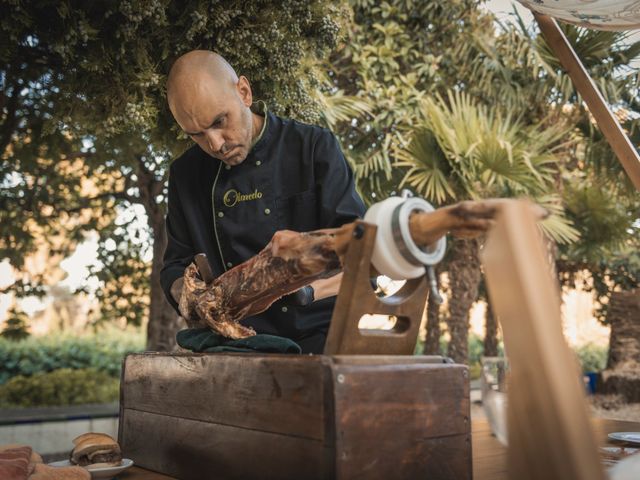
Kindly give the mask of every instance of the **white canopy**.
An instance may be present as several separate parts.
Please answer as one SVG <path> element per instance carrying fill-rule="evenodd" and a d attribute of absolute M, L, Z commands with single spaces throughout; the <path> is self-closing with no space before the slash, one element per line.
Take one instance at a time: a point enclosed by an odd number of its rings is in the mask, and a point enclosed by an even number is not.
<path fill-rule="evenodd" d="M 609 30 L 630 30 L 640 28 L 640 0 L 517 0 L 532 11 L 553 17 L 559 20 L 594 29 Z"/>

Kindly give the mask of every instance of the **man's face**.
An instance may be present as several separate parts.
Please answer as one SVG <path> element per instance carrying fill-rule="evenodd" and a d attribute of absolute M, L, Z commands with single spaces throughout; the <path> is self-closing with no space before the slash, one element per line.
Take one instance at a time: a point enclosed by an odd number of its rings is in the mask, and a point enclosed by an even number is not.
<path fill-rule="evenodd" d="M 245 77 L 240 77 L 237 85 L 220 85 L 209 77 L 203 75 L 190 82 L 189 87 L 179 87 L 172 94 L 170 100 L 170 108 L 178 124 L 200 147 L 203 151 L 229 165 L 237 165 L 246 159 L 251 147 L 253 136 L 253 125 L 252 114 L 249 108 L 252 98 L 250 87 Z"/>

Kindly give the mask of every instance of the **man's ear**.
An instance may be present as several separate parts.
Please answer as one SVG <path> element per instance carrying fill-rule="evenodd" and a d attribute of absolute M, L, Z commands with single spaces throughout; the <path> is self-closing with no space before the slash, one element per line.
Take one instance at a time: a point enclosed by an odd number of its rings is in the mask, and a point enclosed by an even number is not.
<path fill-rule="evenodd" d="M 252 93 L 250 85 L 248 79 L 244 76 L 240 76 L 237 83 L 236 88 L 239 95 L 241 99 L 245 106 L 250 107 L 252 103 Z"/>

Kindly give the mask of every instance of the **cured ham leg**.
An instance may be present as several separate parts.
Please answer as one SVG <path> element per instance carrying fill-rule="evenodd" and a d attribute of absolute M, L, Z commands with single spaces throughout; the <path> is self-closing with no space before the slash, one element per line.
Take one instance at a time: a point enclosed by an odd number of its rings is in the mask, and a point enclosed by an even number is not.
<path fill-rule="evenodd" d="M 195 264 L 189 265 L 185 271 L 183 288 L 179 304 L 180 312 L 190 326 L 208 326 L 225 337 L 237 339 L 255 335 L 254 330 L 239 323 L 241 319 L 264 311 L 276 300 L 318 279 L 331 277 L 339 272 L 356 224 L 350 223 L 339 228 L 303 233 L 284 231 L 276 232 L 267 246 L 254 257 L 226 272 L 209 283 L 202 279 Z M 418 246 L 429 246 L 448 232 L 464 237 L 477 236 L 490 228 L 501 203 L 500 199 L 463 202 L 427 213 L 414 213 L 409 220 L 410 234 Z"/>
<path fill-rule="evenodd" d="M 198 276 L 198 270 L 195 264 L 189 265 L 185 271 L 183 291 L 179 304 L 180 312 L 191 326 L 195 326 L 201 321 L 223 336 L 234 339 L 247 337 L 256 334 L 253 330 L 238 323 L 241 319 L 264 311 L 276 300 L 320 278 L 327 278 L 339 273 L 342 264 L 335 243 L 354 229 L 354 224 L 349 224 L 339 229 L 302 233 L 283 231 L 276 232 L 267 246 L 254 257 L 219 276 L 209 285 Z"/>

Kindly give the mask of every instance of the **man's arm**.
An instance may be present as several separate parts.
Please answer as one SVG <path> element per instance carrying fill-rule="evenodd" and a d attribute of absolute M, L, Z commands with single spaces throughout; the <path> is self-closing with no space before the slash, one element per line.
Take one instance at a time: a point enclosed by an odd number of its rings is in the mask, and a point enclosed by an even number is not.
<path fill-rule="evenodd" d="M 314 289 L 314 300 L 316 301 L 333 296 L 337 295 L 342 281 L 343 273 L 340 273 L 332 277 L 325 279 L 320 279 L 313 282 L 309 285 Z"/>
<path fill-rule="evenodd" d="M 168 198 L 168 208 L 166 220 L 167 244 L 164 256 L 164 263 L 160 277 L 161 285 L 168 301 L 179 314 L 178 304 L 183 284 L 182 279 L 185 269 L 193 259 L 195 253 L 184 217 L 179 194 L 172 167 L 169 177 Z"/>
<path fill-rule="evenodd" d="M 316 196 L 318 200 L 318 228 L 336 228 L 363 217 L 366 210 L 364 203 L 356 189 L 354 176 L 351 168 L 345 158 L 336 137 L 329 130 L 323 130 L 315 145 L 314 154 L 314 172 L 316 188 Z"/>
<path fill-rule="evenodd" d="M 318 228 L 335 228 L 363 217 L 366 210 L 364 203 L 356 190 L 354 175 L 342 152 L 336 136 L 324 129 L 314 148 L 314 172 L 319 209 Z M 342 272 L 334 277 L 317 280 L 310 284 L 314 291 L 314 300 L 318 301 L 338 294 L 342 278 Z"/>

